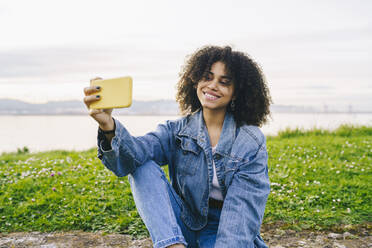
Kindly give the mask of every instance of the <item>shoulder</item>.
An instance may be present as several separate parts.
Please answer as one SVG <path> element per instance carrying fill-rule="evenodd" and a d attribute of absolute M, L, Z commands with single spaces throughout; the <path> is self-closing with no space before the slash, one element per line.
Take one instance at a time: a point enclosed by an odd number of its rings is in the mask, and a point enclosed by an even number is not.
<path fill-rule="evenodd" d="M 258 126 L 250 125 L 244 125 L 239 128 L 240 129 L 238 135 L 244 136 L 241 138 L 243 138 L 254 141 L 256 144 L 256 145 L 260 147 L 261 146 L 266 142 L 266 140 L 265 136 L 261 130 Z"/>
<path fill-rule="evenodd" d="M 266 140 L 264 135 L 259 127 L 251 125 L 242 125 L 237 130 L 237 135 L 232 148 L 231 156 L 236 158 L 240 160 L 249 160 L 257 154 L 261 150 L 266 150 Z"/>
<path fill-rule="evenodd" d="M 164 125 L 166 126 L 168 130 L 172 132 L 173 134 L 177 134 L 180 130 L 182 130 L 184 126 L 186 126 L 189 121 L 190 116 L 188 115 L 186 116 L 182 116 L 177 118 L 173 120 L 167 120 Z"/>

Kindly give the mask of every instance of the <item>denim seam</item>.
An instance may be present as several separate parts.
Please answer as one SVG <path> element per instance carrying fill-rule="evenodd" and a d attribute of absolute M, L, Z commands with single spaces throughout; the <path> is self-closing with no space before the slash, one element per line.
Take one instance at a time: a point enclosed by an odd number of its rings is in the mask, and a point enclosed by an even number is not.
<path fill-rule="evenodd" d="M 242 129 L 246 132 L 256 141 L 257 145 L 259 145 L 259 146 L 263 144 L 260 144 L 260 140 L 252 130 L 247 127 L 242 127 Z"/>
<path fill-rule="evenodd" d="M 162 180 L 163 178 L 163 183 L 164 183 L 166 188 L 171 187 L 169 184 L 169 183 L 163 172 L 161 175 Z M 171 200 L 169 194 L 167 194 L 167 198 L 169 206 L 172 206 Z M 171 208 L 172 213 L 169 213 L 175 217 L 175 219 L 176 219 L 175 214 L 173 208 Z M 178 225 L 177 220 L 176 221 L 176 223 L 175 223 L 178 228 L 181 229 Z M 166 189 L 171 191 L 170 193 L 173 194 L 172 192 L 171 189 Z M 178 204 L 177 200 L 176 198 L 176 203 Z M 182 234 L 182 231 L 181 232 Z"/>
<path fill-rule="evenodd" d="M 155 243 L 154 246 L 156 248 L 160 248 L 169 246 L 173 244 L 181 243 L 187 246 L 187 244 L 183 236 L 174 236 L 174 237 L 163 240 L 161 240 Z"/>
<path fill-rule="evenodd" d="M 178 195 L 176 197 L 175 193 L 176 194 L 173 190 L 174 190 L 170 184 L 169 184 L 168 180 L 165 175 L 166 174 L 162 174 L 161 176 L 163 180 L 164 180 L 168 181 L 164 183 L 166 183 L 166 187 L 168 187 L 170 192 L 175 199 L 176 202 L 179 206 L 181 210 L 183 206 L 182 204 L 183 204 L 181 199 L 180 199 Z"/>

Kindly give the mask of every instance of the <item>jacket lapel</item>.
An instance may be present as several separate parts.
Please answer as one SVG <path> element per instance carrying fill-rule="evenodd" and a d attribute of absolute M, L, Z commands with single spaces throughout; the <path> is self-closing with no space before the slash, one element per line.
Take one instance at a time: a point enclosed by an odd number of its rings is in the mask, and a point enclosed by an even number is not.
<path fill-rule="evenodd" d="M 210 146 L 210 142 L 208 133 L 204 122 L 202 109 L 194 114 L 189 116 L 189 119 L 186 125 L 179 131 L 178 136 L 184 136 L 192 138 L 197 141 L 197 144 L 205 150 Z M 225 117 L 221 134 L 217 145 L 216 152 L 222 155 L 226 156 L 230 154 L 232 146 L 234 142 L 236 133 L 236 125 L 233 116 L 228 111 L 225 116 Z"/>

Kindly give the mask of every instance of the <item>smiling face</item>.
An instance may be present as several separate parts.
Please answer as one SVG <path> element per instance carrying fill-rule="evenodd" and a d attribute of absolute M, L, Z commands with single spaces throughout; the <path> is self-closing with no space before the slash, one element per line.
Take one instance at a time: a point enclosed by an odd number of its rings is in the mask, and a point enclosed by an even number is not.
<path fill-rule="evenodd" d="M 217 61 L 211 67 L 210 71 L 207 72 L 207 76 L 200 81 L 197 86 L 197 95 L 203 109 L 206 109 L 216 111 L 226 111 L 227 106 L 233 98 L 234 92 L 234 85 L 232 81 L 232 78 L 227 75 L 225 65 L 223 62 Z"/>

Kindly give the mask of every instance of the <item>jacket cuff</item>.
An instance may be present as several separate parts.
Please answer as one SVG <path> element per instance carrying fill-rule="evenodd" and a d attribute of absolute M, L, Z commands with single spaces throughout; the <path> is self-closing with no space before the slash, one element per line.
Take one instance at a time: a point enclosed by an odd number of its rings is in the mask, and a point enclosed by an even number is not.
<path fill-rule="evenodd" d="M 98 145 L 98 158 L 101 159 L 105 151 L 106 152 L 112 151 L 112 147 L 110 142 L 108 140 L 105 134 L 104 135 L 104 131 L 99 128 L 98 129 L 97 141 Z M 114 123 L 114 131 L 116 131 L 116 125 L 115 120 L 113 117 Z"/>

